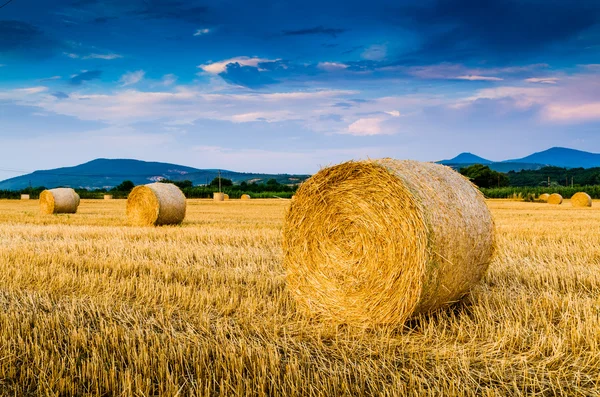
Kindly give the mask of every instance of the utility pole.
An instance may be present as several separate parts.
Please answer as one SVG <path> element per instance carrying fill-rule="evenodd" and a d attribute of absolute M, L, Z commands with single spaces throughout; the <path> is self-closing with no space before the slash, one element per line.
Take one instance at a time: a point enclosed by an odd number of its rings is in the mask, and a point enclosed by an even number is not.
<path fill-rule="evenodd" d="M 572 189 L 574 185 L 573 183 L 573 179 L 574 179 L 572 175 L 571 181 L 571 185 Z"/>
<path fill-rule="evenodd" d="M 221 173 L 219 169 L 218 173 L 219 185 L 219 193 L 221 193 Z"/>
<path fill-rule="evenodd" d="M 565 186 L 568 187 L 568 176 L 566 176 L 565 179 Z"/>
<path fill-rule="evenodd" d="M 550 187 L 550 178 L 548 175 L 548 187 Z"/>

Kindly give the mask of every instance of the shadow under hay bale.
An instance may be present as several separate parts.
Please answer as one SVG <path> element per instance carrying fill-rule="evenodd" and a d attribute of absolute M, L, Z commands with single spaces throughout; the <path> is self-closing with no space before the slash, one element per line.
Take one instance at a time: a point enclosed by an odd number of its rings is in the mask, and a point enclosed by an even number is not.
<path fill-rule="evenodd" d="M 136 186 L 129 195 L 127 201 L 127 216 L 131 224 L 140 226 L 161 225 L 168 225 L 179 224 L 184 220 L 186 211 L 186 199 L 184 195 L 176 185 L 167 183 L 153 183 L 151 184 Z"/>
<path fill-rule="evenodd" d="M 571 199 L 571 203 L 573 207 L 591 207 L 592 205 L 592 199 L 587 193 L 583 192 L 579 192 L 575 194 L 574 194 Z"/>
<path fill-rule="evenodd" d="M 40 193 L 40 209 L 42 214 L 76 213 L 80 202 L 80 197 L 72 188 L 57 188 L 55 189 L 45 190 Z"/>
<path fill-rule="evenodd" d="M 563 200 L 563 198 L 560 194 L 556 193 L 552 193 L 548 198 L 547 203 L 557 205 L 562 204 Z"/>
<path fill-rule="evenodd" d="M 488 267 L 494 248 L 494 224 L 484 198 L 476 187 L 452 169 L 438 164 L 387 159 L 345 163 L 322 170 L 302 184 L 296 193 L 285 218 L 283 247 L 288 289 L 304 311 L 335 322 L 361 325 L 402 323 L 412 315 L 428 312 L 461 299 L 483 276 Z"/>

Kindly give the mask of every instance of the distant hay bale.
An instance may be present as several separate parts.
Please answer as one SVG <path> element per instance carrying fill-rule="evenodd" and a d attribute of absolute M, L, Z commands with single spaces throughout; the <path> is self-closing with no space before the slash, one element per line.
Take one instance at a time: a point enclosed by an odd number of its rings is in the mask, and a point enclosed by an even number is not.
<path fill-rule="evenodd" d="M 72 188 L 57 188 L 55 189 L 45 190 L 40 193 L 40 209 L 42 214 L 76 213 L 80 202 L 80 197 Z"/>
<path fill-rule="evenodd" d="M 571 203 L 573 207 L 591 207 L 592 205 L 592 200 L 590 196 L 586 193 L 584 192 L 579 192 L 575 194 L 574 194 L 571 199 Z"/>
<path fill-rule="evenodd" d="M 251 199 L 250 195 L 246 194 L 242 194 L 244 195 L 241 195 L 240 199 L 243 200 L 249 200 Z"/>
<path fill-rule="evenodd" d="M 224 199 L 225 201 L 229 200 L 229 195 L 225 193 L 224 194 Z"/>
<path fill-rule="evenodd" d="M 557 193 L 552 193 L 548 198 L 547 202 L 550 204 L 555 204 L 557 205 L 562 204 L 563 198 L 561 195 Z"/>
<path fill-rule="evenodd" d="M 113 195 L 107 195 L 109 194 L 103 196 L 104 200 L 111 200 L 113 199 Z"/>
<path fill-rule="evenodd" d="M 179 224 L 184 220 L 186 211 L 186 198 L 180 189 L 174 184 L 158 182 L 145 185 L 136 186 L 129 195 L 127 201 L 127 216 L 131 224 L 143 226 L 152 225 L 166 225 Z"/>
<path fill-rule="evenodd" d="M 216 201 L 224 201 L 224 193 L 214 192 L 213 195 L 213 200 Z"/>
<path fill-rule="evenodd" d="M 30 200 L 30 195 L 28 194 L 21 194 L 20 199 L 23 200 Z"/>
<path fill-rule="evenodd" d="M 288 289 L 296 299 L 301 309 L 330 321 L 354 324 L 401 324 L 412 315 L 431 311 L 460 299 L 482 278 L 489 264 L 494 248 L 494 223 L 482 194 L 465 178 L 450 168 L 438 164 L 387 159 L 350 162 L 323 169 L 301 185 L 291 203 L 285 219 L 283 247 Z"/>
<path fill-rule="evenodd" d="M 550 194 L 546 193 L 541 194 L 538 198 L 538 201 L 545 202 L 547 202 L 549 197 L 550 197 Z"/>

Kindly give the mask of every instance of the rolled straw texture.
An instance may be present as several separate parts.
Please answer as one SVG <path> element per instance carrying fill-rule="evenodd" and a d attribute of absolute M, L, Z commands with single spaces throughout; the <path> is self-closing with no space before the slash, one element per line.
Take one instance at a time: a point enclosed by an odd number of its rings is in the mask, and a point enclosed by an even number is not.
<path fill-rule="evenodd" d="M 186 199 L 184 195 L 176 185 L 167 183 L 153 183 L 151 184 L 136 186 L 129 195 L 127 201 L 127 216 L 131 224 L 143 226 L 150 225 L 166 225 L 179 224 L 184 220 L 186 211 Z"/>
<path fill-rule="evenodd" d="M 387 159 L 345 163 L 322 170 L 302 184 L 295 194 L 285 218 L 283 250 L 288 288 L 302 310 L 334 322 L 366 325 L 402 323 L 412 315 L 430 311 L 459 300 L 481 279 L 488 267 L 494 248 L 494 224 L 482 194 L 465 178 L 450 168 L 437 164 Z"/>
<path fill-rule="evenodd" d="M 538 198 L 538 201 L 547 202 L 549 197 L 550 197 L 550 194 L 546 193 L 541 194 Z"/>
<path fill-rule="evenodd" d="M 30 200 L 30 195 L 28 194 L 21 194 L 20 199 L 23 200 Z"/>
<path fill-rule="evenodd" d="M 103 198 L 105 200 L 111 200 L 113 199 L 113 195 L 104 195 Z"/>
<path fill-rule="evenodd" d="M 42 214 L 76 213 L 80 202 L 79 196 L 72 188 L 57 188 L 55 189 L 45 190 L 40 193 L 40 209 Z"/>
<path fill-rule="evenodd" d="M 562 204 L 563 198 L 560 194 L 556 193 L 554 193 L 550 195 L 547 201 L 550 204 Z"/>
<path fill-rule="evenodd" d="M 242 200 L 250 200 L 251 198 L 251 196 L 247 194 L 242 194 L 240 198 Z"/>
<path fill-rule="evenodd" d="M 592 205 L 592 200 L 590 196 L 586 193 L 584 192 L 579 192 L 575 194 L 574 194 L 571 199 L 571 203 L 573 207 L 591 207 Z"/>
<path fill-rule="evenodd" d="M 230 199 L 228 194 L 224 193 L 223 196 L 224 194 L 224 200 L 226 201 Z"/>
<path fill-rule="evenodd" d="M 213 192 L 213 200 L 216 201 L 224 201 L 224 193 Z"/>

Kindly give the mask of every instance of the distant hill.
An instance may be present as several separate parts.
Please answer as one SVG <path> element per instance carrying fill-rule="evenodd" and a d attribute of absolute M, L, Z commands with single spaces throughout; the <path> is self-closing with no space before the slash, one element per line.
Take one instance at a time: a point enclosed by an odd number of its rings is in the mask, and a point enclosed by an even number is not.
<path fill-rule="evenodd" d="M 441 164 L 447 165 L 450 164 L 489 164 L 493 162 L 468 152 L 464 152 L 451 159 L 438 161 Z"/>
<path fill-rule="evenodd" d="M 162 179 L 179 180 L 190 180 L 196 185 L 205 184 L 217 176 L 219 171 L 215 169 L 199 169 L 170 163 L 150 162 L 127 159 L 97 159 L 77 166 L 38 171 L 25 175 L 5 180 L 0 182 L 0 190 L 20 190 L 30 186 L 52 188 L 61 186 L 66 187 L 94 189 L 104 188 L 109 189 L 119 184 L 125 180 L 131 180 L 136 185 L 154 182 Z M 283 184 L 291 184 L 303 182 L 310 175 L 243 173 L 226 170 L 221 170 L 221 177 L 230 179 L 235 183 L 243 182 L 241 181 L 263 183 L 270 179 L 274 179 Z"/>

